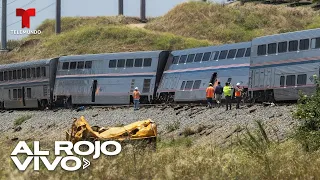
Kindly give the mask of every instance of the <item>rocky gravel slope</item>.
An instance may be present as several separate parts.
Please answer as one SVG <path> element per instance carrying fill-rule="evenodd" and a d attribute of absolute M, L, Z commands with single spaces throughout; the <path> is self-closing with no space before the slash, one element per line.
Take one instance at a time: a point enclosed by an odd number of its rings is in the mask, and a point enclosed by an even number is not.
<path fill-rule="evenodd" d="M 275 132 L 280 139 L 284 138 L 297 123 L 292 117 L 292 113 L 295 109 L 295 105 L 269 106 L 255 105 L 251 107 L 244 106 L 242 109 L 234 109 L 226 112 L 224 107 L 211 109 L 201 106 L 178 106 L 148 107 L 143 107 L 138 111 L 133 111 L 133 107 L 127 108 L 90 108 L 78 112 L 74 110 L 67 109 L 59 110 L 55 112 L 51 110 L 41 111 L 7 111 L 0 113 L 0 132 L 2 138 L 10 140 L 14 139 L 25 140 L 37 140 L 42 141 L 65 140 L 65 131 L 71 127 L 73 117 L 79 117 L 83 115 L 91 125 L 106 126 L 115 126 L 123 124 L 128 124 L 136 121 L 150 118 L 158 124 L 158 131 L 161 138 L 175 138 L 182 135 L 187 131 L 190 137 L 196 137 L 196 142 L 202 143 L 213 142 L 223 143 L 225 140 L 230 138 L 232 134 L 239 131 L 239 127 L 243 127 L 247 126 L 252 127 L 255 120 L 262 120 L 266 126 L 267 131 L 273 136 Z M 14 123 L 17 118 L 31 114 L 31 118 L 22 123 L 20 126 L 15 126 Z"/>

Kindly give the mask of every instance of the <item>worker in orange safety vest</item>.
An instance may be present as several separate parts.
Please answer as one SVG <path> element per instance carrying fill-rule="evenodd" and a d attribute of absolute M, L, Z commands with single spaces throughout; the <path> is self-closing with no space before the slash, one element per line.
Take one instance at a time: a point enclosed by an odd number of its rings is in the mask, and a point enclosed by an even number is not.
<path fill-rule="evenodd" d="M 240 83 L 237 83 L 236 86 L 235 90 L 235 94 L 236 102 L 237 102 L 236 109 L 239 109 L 240 108 L 240 104 L 242 97 L 243 88 L 240 87 Z"/>
<path fill-rule="evenodd" d="M 133 92 L 133 96 L 134 106 L 134 110 L 139 110 L 139 103 L 140 97 L 140 93 L 138 89 L 138 88 L 137 86 Z"/>
<path fill-rule="evenodd" d="M 211 83 L 209 83 L 209 87 L 207 87 L 206 92 L 206 96 L 209 109 L 210 108 L 212 108 L 213 101 L 214 91 L 213 84 Z"/>

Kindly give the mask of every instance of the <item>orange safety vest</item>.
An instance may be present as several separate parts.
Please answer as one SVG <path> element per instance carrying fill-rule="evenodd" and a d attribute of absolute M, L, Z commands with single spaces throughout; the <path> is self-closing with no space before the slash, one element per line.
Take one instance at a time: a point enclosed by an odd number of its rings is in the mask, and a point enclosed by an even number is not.
<path fill-rule="evenodd" d="M 213 98 L 214 90 L 215 89 L 211 86 L 209 86 L 206 90 L 206 97 L 209 98 Z"/>
<path fill-rule="evenodd" d="M 241 90 L 243 89 L 237 88 L 235 92 L 235 96 L 237 97 L 241 97 Z"/>
<path fill-rule="evenodd" d="M 140 99 L 140 92 L 138 91 L 134 91 L 133 94 L 133 98 L 136 99 Z"/>

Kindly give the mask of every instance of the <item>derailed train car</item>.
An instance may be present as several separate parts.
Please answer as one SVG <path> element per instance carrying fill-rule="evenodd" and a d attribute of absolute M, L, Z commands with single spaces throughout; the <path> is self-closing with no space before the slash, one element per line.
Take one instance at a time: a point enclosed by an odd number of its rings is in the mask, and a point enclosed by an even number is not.
<path fill-rule="evenodd" d="M 313 30 L 308 30 L 279 34 L 257 38 L 252 41 L 252 49 L 250 69 L 250 86 L 249 88 L 252 99 L 259 101 L 273 101 L 296 100 L 299 98 L 299 90 L 306 94 L 310 94 L 315 92 L 315 85 L 313 81 L 313 75 L 319 75 L 320 71 L 320 29 L 311 29 Z"/>
<path fill-rule="evenodd" d="M 52 105 L 53 101 L 53 92 L 55 81 L 56 65 L 59 59 L 55 58 L 53 59 L 41 60 L 18 63 L 3 65 L 0 66 L 0 98 L 1 108 L 11 109 L 12 108 L 43 108 Z"/>
<path fill-rule="evenodd" d="M 219 80 L 223 86 L 225 82 L 229 82 L 232 84 L 240 83 L 246 89 L 248 88 L 249 70 L 250 62 L 251 42 L 242 42 L 244 43 L 229 44 L 217 46 L 203 47 L 176 51 L 172 51 L 162 78 L 160 86 L 156 94 L 164 101 L 173 101 L 177 102 L 190 101 L 201 101 L 206 99 L 205 91 L 210 82 L 214 84 Z"/>
<path fill-rule="evenodd" d="M 148 52 L 131 52 L 119 53 L 99 54 L 72 56 L 66 56 L 60 57 L 57 69 L 56 83 L 54 93 L 55 99 L 57 103 L 66 101 L 72 104 L 80 105 L 81 104 L 103 105 L 120 104 L 129 104 L 132 100 L 131 94 L 135 87 L 139 88 L 141 92 L 141 103 L 148 103 L 153 100 L 165 66 L 166 64 L 169 53 L 168 51 L 150 51 Z"/>

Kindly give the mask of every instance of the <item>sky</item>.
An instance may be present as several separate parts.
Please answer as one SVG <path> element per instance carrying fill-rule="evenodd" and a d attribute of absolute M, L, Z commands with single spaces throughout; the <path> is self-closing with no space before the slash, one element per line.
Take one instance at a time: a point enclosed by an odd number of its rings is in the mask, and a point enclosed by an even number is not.
<path fill-rule="evenodd" d="M 22 30 L 21 25 L 21 17 L 17 17 L 15 12 L 16 8 L 21 8 L 25 9 L 32 8 L 36 8 L 36 16 L 30 18 L 30 29 L 24 28 L 23 30 L 33 30 L 37 28 L 44 20 L 49 19 L 55 19 L 56 0 L 7 0 L 7 39 L 20 39 L 26 36 L 24 35 L 20 35 L 12 34 L 11 30 Z M 118 14 L 118 0 L 61 0 L 61 13 L 62 17 L 69 16 L 75 17 L 88 16 L 114 16 Z M 189 1 L 190 0 L 146 0 L 146 17 L 154 17 L 161 16 L 165 14 L 175 6 L 181 3 Z M 140 16 L 140 0 L 124 0 L 124 16 Z M 215 1 L 220 2 L 223 0 L 216 0 Z M 1 7 L 0 11 L 2 11 Z"/>

